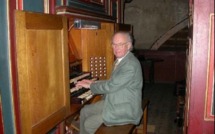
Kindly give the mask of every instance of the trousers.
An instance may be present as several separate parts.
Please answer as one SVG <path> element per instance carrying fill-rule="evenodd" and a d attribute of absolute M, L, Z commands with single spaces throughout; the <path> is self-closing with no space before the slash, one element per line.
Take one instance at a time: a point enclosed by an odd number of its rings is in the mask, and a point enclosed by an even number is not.
<path fill-rule="evenodd" d="M 80 116 L 80 134 L 94 134 L 96 131 L 100 126 L 103 122 L 102 115 L 102 113 L 104 105 L 104 100 L 101 100 L 97 102 L 92 104 L 86 105 L 81 109 Z"/>

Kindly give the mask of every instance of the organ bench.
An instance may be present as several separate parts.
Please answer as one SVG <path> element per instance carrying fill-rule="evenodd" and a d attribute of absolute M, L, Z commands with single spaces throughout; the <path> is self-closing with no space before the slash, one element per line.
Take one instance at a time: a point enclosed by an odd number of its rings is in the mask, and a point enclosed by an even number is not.
<path fill-rule="evenodd" d="M 137 126 L 133 124 L 122 125 L 116 126 L 105 126 L 103 123 L 96 132 L 96 134 L 132 134 L 134 130 Z M 143 122 L 142 134 L 147 134 L 147 122 L 148 112 L 148 108 L 149 100 L 145 99 L 144 99 L 142 103 L 143 113 L 143 114 L 140 124 Z"/>

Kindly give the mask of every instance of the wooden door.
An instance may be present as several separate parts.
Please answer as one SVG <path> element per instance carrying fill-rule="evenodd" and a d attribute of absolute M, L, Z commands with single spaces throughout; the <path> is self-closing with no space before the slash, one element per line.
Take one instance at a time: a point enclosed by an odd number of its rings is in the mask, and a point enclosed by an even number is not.
<path fill-rule="evenodd" d="M 61 16 L 26 12 L 20 11 L 16 11 L 16 16 L 15 20 L 16 26 L 17 70 L 18 80 L 19 96 L 21 127 L 21 132 L 24 134 L 39 134 L 46 133 L 55 126 L 66 117 L 69 112 L 69 78 L 68 61 L 67 28 L 67 20 Z"/>

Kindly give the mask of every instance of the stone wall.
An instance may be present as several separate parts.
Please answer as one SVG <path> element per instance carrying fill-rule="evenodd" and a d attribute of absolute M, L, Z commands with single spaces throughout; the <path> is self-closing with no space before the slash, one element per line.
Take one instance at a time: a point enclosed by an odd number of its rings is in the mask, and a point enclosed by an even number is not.
<path fill-rule="evenodd" d="M 149 49 L 157 39 L 174 26 L 179 22 L 188 16 L 188 0 L 178 0 L 180 1 L 172 0 L 134 0 L 130 3 L 125 4 L 125 18 L 124 23 L 133 25 L 133 29 L 135 41 L 135 48 L 138 49 Z"/>

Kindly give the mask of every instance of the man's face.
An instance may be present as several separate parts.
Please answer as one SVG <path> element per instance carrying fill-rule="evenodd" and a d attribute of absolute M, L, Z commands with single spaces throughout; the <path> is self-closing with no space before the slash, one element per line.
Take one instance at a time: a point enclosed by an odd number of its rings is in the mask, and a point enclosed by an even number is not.
<path fill-rule="evenodd" d="M 117 34 L 113 37 L 112 44 L 114 55 L 117 57 L 115 58 L 120 58 L 124 56 L 125 56 L 125 55 L 129 50 L 131 46 L 131 45 L 130 41 L 129 43 L 126 36 L 122 34 L 119 33 Z"/>

